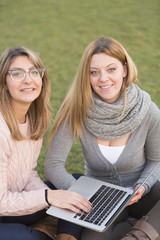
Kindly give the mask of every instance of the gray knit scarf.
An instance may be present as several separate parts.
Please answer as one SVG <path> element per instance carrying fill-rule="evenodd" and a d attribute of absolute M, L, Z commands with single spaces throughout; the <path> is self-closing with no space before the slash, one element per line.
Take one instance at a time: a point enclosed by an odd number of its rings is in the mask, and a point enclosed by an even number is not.
<path fill-rule="evenodd" d="M 126 90 L 127 96 L 127 102 L 125 112 L 121 119 L 121 116 L 123 111 L 124 101 L 124 94 L 114 103 L 110 104 L 103 101 L 99 98 L 97 94 L 93 92 L 94 103 L 90 109 L 88 113 L 88 117 L 87 117 L 85 126 L 94 136 L 99 138 L 103 140 L 113 140 L 131 134 L 135 129 L 139 127 L 143 120 L 151 104 L 151 100 L 149 94 L 143 91 L 135 84 L 131 84 Z"/>

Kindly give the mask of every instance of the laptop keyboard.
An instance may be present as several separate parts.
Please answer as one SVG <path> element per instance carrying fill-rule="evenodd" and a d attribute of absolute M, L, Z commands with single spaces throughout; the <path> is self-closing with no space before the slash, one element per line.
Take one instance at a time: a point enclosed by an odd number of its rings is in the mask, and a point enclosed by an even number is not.
<path fill-rule="evenodd" d="M 74 218 L 76 218 L 78 217 L 80 221 L 81 220 L 100 226 L 106 218 L 112 211 L 118 202 L 122 199 L 125 194 L 125 192 L 114 188 L 103 185 L 97 190 L 97 191 L 89 200 L 92 204 L 92 210 L 88 213 L 82 212 L 75 215 Z"/>

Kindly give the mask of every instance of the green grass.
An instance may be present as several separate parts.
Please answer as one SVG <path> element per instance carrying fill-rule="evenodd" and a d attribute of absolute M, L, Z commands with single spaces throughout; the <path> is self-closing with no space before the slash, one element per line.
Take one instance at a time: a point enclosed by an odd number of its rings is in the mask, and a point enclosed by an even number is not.
<path fill-rule="evenodd" d="M 113 0 L 111 1 L 103 0 L 15 0 L 0 0 L 0 30 L 1 34 L 0 41 L 0 54 L 8 47 L 11 46 L 23 45 L 39 53 L 45 64 L 49 74 L 52 90 L 51 103 L 53 107 L 55 115 L 70 86 L 75 74 L 83 51 L 87 44 L 93 40 L 102 36 L 110 36 L 117 39 L 124 45 L 136 64 L 138 69 L 141 88 L 149 92 L 153 100 L 160 108 L 160 85 L 159 81 L 160 71 L 160 33 L 159 24 L 160 20 L 159 16 L 160 8 L 159 0 Z M 77 140 L 73 146 L 67 161 L 67 168 L 69 172 L 83 172 L 83 167 L 84 161 L 79 141 Z M 48 145 L 45 140 L 38 163 L 38 171 L 44 180 L 43 168 L 44 170 L 44 163 L 48 148 Z M 47 139 L 48 132 L 44 138 Z"/>

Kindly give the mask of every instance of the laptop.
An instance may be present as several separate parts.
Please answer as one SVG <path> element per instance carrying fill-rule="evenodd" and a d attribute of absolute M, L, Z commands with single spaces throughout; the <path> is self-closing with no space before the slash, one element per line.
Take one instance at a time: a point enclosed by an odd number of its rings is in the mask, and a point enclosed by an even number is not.
<path fill-rule="evenodd" d="M 92 204 L 92 209 L 88 214 L 82 211 L 79 215 L 71 211 L 66 209 L 62 209 L 54 206 L 52 206 L 47 210 L 47 214 L 54 216 L 59 218 L 82 226 L 99 232 L 104 232 L 113 222 L 117 217 L 124 209 L 132 198 L 146 182 L 156 169 L 160 165 L 160 161 L 154 168 L 143 182 L 134 193 L 133 189 L 132 189 L 119 186 L 88 177 L 82 176 L 67 190 L 74 191 L 87 198 Z"/>

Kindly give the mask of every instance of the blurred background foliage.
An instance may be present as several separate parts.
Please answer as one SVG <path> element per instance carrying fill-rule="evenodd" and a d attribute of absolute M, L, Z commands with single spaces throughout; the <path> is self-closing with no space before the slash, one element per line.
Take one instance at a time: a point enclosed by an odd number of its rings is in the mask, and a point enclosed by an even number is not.
<path fill-rule="evenodd" d="M 80 59 L 85 47 L 93 40 L 102 36 L 109 36 L 114 38 L 122 43 L 134 61 L 138 69 L 139 83 L 140 87 L 149 93 L 153 101 L 160 107 L 160 82 L 159 78 L 160 74 L 160 4 L 159 0 L 114 0 L 110 1 L 102 0 L 14 0 L 0 0 L 0 54 L 8 47 L 22 45 L 27 47 L 38 53 L 44 62 L 49 75 L 52 89 L 51 102 L 53 109 L 53 119 L 73 80 L 77 70 Z M 83 172 L 84 161 L 79 140 L 76 140 L 68 157 L 66 167 L 69 172 Z M 45 179 L 43 173 L 45 160 L 48 148 L 47 139 L 50 128 L 45 137 L 37 168 L 42 179 Z"/>

